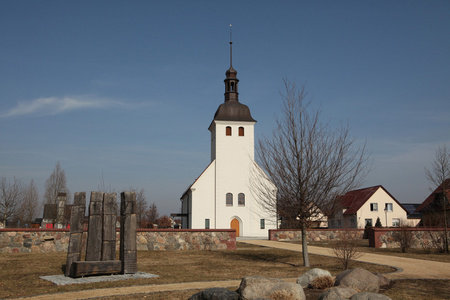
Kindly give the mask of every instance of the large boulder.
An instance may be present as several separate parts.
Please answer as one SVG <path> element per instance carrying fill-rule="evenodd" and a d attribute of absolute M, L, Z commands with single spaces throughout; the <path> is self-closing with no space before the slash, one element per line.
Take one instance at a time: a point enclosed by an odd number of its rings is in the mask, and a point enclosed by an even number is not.
<path fill-rule="evenodd" d="M 354 269 L 348 270 L 342 272 L 336 276 L 335 286 L 346 287 L 356 288 L 359 292 L 369 292 L 378 293 L 379 289 L 379 280 L 377 276 L 366 270 L 361 268 Z"/>
<path fill-rule="evenodd" d="M 337 300 L 348 299 L 359 292 L 357 290 L 353 288 L 339 287 L 333 287 L 328 290 L 320 295 L 318 299 L 319 300 Z"/>
<path fill-rule="evenodd" d="M 349 299 L 351 300 L 392 300 L 390 297 L 380 294 L 368 292 L 361 292 L 363 293 L 358 293 L 354 295 Z"/>
<path fill-rule="evenodd" d="M 300 285 L 304 288 L 308 287 L 309 285 L 315 278 L 324 276 L 328 276 L 332 277 L 329 271 L 318 268 L 314 268 L 314 269 L 309 270 L 299 277 L 297 279 L 296 283 Z"/>
<path fill-rule="evenodd" d="M 239 291 L 241 298 L 239 299 L 247 300 L 268 298 L 296 300 L 305 300 L 306 298 L 305 294 L 302 287 L 295 283 L 288 283 L 276 278 L 268 278 L 257 276 L 250 276 L 252 277 L 247 277 L 242 280 L 238 291 Z"/>
<path fill-rule="evenodd" d="M 205 290 L 195 294 L 190 297 L 189 300 L 238 300 L 239 298 L 239 294 L 233 291 L 229 290 L 225 288 L 211 288 L 206 290 Z"/>

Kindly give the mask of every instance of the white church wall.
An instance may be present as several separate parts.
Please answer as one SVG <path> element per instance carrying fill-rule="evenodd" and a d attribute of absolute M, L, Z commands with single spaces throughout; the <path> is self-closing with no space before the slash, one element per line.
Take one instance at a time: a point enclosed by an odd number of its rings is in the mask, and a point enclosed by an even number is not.
<path fill-rule="evenodd" d="M 214 228 L 215 220 L 214 208 L 215 196 L 214 188 L 215 184 L 215 162 L 212 162 L 195 182 L 191 187 L 192 197 L 192 205 L 191 228 L 194 229 L 205 229 L 205 219 L 209 219 L 210 225 L 210 229 Z"/>

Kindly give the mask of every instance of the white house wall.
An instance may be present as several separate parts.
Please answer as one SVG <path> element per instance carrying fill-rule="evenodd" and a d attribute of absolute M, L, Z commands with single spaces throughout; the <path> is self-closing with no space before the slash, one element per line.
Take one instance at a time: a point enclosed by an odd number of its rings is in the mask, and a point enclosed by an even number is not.
<path fill-rule="evenodd" d="M 358 228 L 365 228 L 365 219 L 372 219 L 372 225 L 375 226 L 376 221 L 379 216 L 381 223 L 383 227 L 389 227 L 393 226 L 393 219 L 397 219 L 405 221 L 407 220 L 407 214 L 405 210 L 387 193 L 381 188 L 377 188 L 379 189 L 373 194 L 371 198 L 365 202 L 358 211 L 357 214 Z M 384 209 L 386 203 L 392 203 L 392 212 L 385 213 Z M 371 211 L 371 203 L 376 203 L 378 207 L 378 211 Z"/>

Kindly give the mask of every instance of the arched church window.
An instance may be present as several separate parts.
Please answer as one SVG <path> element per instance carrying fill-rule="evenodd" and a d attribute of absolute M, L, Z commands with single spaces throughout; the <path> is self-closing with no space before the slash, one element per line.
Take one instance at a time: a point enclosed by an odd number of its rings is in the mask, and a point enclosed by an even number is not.
<path fill-rule="evenodd" d="M 245 194 L 243 193 L 239 193 L 238 196 L 238 206 L 245 206 Z"/>
<path fill-rule="evenodd" d="M 231 82 L 230 91 L 233 92 L 234 90 L 234 82 Z"/>
<path fill-rule="evenodd" d="M 232 128 L 229 126 L 227 126 L 226 129 L 226 136 L 231 136 L 232 134 Z"/>
<path fill-rule="evenodd" d="M 243 127 L 239 127 L 239 136 L 244 136 L 244 128 Z"/>
<path fill-rule="evenodd" d="M 233 197 L 232 193 L 227 193 L 226 196 L 226 206 L 233 206 Z"/>

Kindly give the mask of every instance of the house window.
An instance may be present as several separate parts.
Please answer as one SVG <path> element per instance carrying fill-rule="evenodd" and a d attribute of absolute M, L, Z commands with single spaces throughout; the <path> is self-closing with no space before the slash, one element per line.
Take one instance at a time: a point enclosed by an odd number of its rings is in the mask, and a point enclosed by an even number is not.
<path fill-rule="evenodd" d="M 350 220 L 350 224 L 351 228 L 356 228 L 356 220 L 352 218 Z"/>
<path fill-rule="evenodd" d="M 231 136 L 232 134 L 232 128 L 229 126 L 227 126 L 226 129 L 226 136 Z"/>
<path fill-rule="evenodd" d="M 392 221 L 392 226 L 395 227 L 399 227 L 400 225 L 400 219 L 398 218 L 393 218 Z"/>
<path fill-rule="evenodd" d="M 232 193 L 227 193 L 226 196 L 226 206 L 233 206 L 233 197 Z"/>
<path fill-rule="evenodd" d="M 238 196 L 238 206 L 245 206 L 245 194 L 243 193 L 239 193 Z"/>
<path fill-rule="evenodd" d="M 210 219 L 205 219 L 205 229 L 210 229 Z"/>
<path fill-rule="evenodd" d="M 244 128 L 243 127 L 239 127 L 239 136 L 244 136 Z"/>
<path fill-rule="evenodd" d="M 337 228 L 342 228 L 342 220 L 338 219 L 337 222 Z"/>
<path fill-rule="evenodd" d="M 386 203 L 385 207 L 385 211 L 390 212 L 394 211 L 393 210 L 393 206 L 392 203 Z"/>
<path fill-rule="evenodd" d="M 378 210 L 378 204 L 376 203 L 370 203 L 370 210 L 374 212 L 377 212 Z"/>
<path fill-rule="evenodd" d="M 365 226 L 372 226 L 372 219 L 365 219 Z"/>
<path fill-rule="evenodd" d="M 260 219 L 260 229 L 265 229 L 265 219 Z"/>

